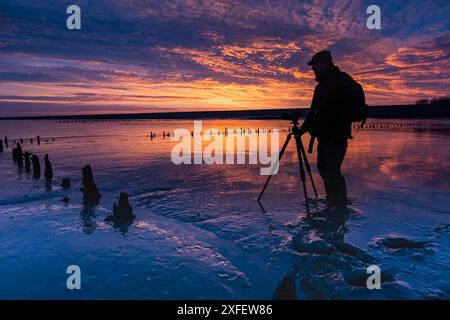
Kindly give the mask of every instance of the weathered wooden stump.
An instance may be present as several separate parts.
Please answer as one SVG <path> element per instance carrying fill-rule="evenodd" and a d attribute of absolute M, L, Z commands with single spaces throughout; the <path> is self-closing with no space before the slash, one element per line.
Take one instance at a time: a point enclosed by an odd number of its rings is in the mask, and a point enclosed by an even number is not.
<path fill-rule="evenodd" d="M 128 194 L 124 192 L 121 192 L 120 194 L 118 203 L 113 203 L 113 215 L 107 217 L 106 220 L 109 221 L 113 221 L 116 223 L 131 223 L 135 217 L 133 213 L 133 209 L 129 203 Z"/>
<path fill-rule="evenodd" d="M 25 165 L 25 169 L 28 173 L 31 169 L 30 154 L 27 150 L 24 154 Z"/>
<path fill-rule="evenodd" d="M 113 206 L 113 213 L 120 218 L 122 218 L 125 220 L 133 219 L 135 217 L 133 214 L 133 210 L 129 203 L 129 201 L 128 194 L 124 192 L 121 192 L 119 198 L 118 204 L 114 203 Z"/>
<path fill-rule="evenodd" d="M 17 160 L 19 168 L 22 168 L 23 166 L 23 153 L 22 148 L 20 144 L 21 143 L 17 143 L 16 148 L 17 152 L 16 150 L 17 156 Z"/>
<path fill-rule="evenodd" d="M 41 174 L 41 170 L 40 165 L 39 158 L 37 155 L 33 154 L 31 158 L 31 159 L 33 166 L 33 178 L 38 179 L 39 179 Z"/>
<path fill-rule="evenodd" d="M 83 194 L 84 205 L 87 206 L 96 205 L 100 202 L 101 195 L 94 181 L 92 170 L 90 165 L 86 165 L 82 170 L 83 177 L 82 180 L 82 186 L 81 190 Z"/>
<path fill-rule="evenodd" d="M 14 147 L 12 150 L 12 158 L 14 162 L 17 162 L 18 157 L 17 152 L 17 148 Z"/>
<path fill-rule="evenodd" d="M 53 177 L 53 171 L 51 163 L 49 159 L 49 158 L 48 154 L 45 154 L 44 161 L 45 168 L 44 171 L 44 175 L 46 180 L 51 180 Z"/>

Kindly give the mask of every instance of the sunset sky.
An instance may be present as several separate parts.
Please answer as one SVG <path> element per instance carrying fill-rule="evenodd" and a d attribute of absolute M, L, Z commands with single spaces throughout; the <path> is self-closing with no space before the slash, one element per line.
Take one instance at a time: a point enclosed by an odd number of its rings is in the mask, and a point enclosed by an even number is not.
<path fill-rule="evenodd" d="M 308 107 L 315 83 L 313 75 L 306 63 L 317 50 L 330 49 L 336 64 L 362 84 L 366 91 L 368 103 L 372 105 L 413 103 L 418 99 L 450 95 L 450 5 L 448 1 L 308 1 L 196 1 L 80 0 L 61 1 L 14 1 L 0 0 L 0 116 L 216 110 Z M 75 3 L 81 7 L 81 30 L 67 30 L 66 25 L 66 7 Z M 381 7 L 381 30 L 367 30 L 366 25 L 366 7 L 375 3 Z"/>

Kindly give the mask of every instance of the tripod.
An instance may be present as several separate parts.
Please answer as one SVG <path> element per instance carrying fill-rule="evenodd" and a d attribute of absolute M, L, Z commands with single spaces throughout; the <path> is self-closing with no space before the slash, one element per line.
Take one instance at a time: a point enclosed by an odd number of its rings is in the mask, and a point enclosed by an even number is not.
<path fill-rule="evenodd" d="M 315 185 L 313 179 L 310 167 L 303 144 L 302 145 L 300 129 L 298 126 L 298 118 L 292 119 L 293 126 L 291 132 L 287 136 L 286 140 L 279 154 L 278 162 L 280 162 L 283 155 L 293 135 L 294 139 L 295 139 L 298 157 L 300 176 L 302 182 L 306 206 L 308 217 L 310 213 L 307 193 L 306 182 L 305 168 L 309 175 L 316 199 L 318 196 Z M 270 180 L 273 175 L 269 175 L 258 198 L 259 203 Z"/>

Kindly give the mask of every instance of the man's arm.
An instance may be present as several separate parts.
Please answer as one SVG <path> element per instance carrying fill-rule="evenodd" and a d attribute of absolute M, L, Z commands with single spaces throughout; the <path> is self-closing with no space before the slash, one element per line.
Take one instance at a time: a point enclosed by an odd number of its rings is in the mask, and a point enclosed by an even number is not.
<path fill-rule="evenodd" d="M 315 121 L 315 111 L 310 109 L 310 110 L 300 128 L 300 133 L 303 134 L 310 131 L 312 128 Z"/>
<path fill-rule="evenodd" d="M 303 134 L 307 132 L 309 132 L 312 136 L 311 131 L 313 128 L 316 121 L 316 103 L 318 92 L 318 86 L 316 86 L 313 96 L 311 104 L 310 109 L 305 119 L 300 128 L 300 133 Z"/>

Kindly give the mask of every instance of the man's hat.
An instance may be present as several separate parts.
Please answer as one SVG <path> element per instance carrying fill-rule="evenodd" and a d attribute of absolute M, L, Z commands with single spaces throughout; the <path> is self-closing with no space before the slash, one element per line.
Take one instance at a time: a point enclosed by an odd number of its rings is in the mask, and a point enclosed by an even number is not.
<path fill-rule="evenodd" d="M 318 62 L 322 62 L 327 64 L 331 64 L 333 63 L 332 60 L 331 52 L 327 50 L 323 50 L 315 54 L 312 58 L 307 64 L 311 66 L 317 63 Z"/>

